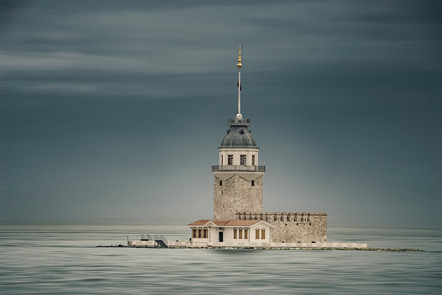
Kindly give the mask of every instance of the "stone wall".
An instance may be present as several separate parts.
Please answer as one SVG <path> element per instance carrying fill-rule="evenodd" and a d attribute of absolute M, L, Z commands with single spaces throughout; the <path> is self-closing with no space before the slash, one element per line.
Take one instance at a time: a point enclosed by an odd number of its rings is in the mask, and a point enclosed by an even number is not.
<path fill-rule="evenodd" d="M 272 242 L 277 243 L 321 243 L 327 241 L 327 214 L 323 213 L 276 212 L 266 212 L 258 213 L 242 212 L 236 214 L 236 219 L 243 220 L 263 220 L 268 222 L 275 226 L 272 230 Z"/>
<path fill-rule="evenodd" d="M 215 176 L 214 179 L 214 220 L 224 220 L 237 219 L 236 214 L 238 212 L 262 212 L 263 206 L 263 177 L 260 176 L 252 180 L 248 180 L 236 174 L 226 180 L 222 180 Z M 221 180 L 223 184 L 219 184 Z"/>

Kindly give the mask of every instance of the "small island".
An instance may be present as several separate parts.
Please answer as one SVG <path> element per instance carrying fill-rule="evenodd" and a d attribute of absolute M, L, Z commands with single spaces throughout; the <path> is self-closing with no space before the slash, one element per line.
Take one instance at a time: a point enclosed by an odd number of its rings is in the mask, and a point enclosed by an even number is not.
<path fill-rule="evenodd" d="M 369 249 L 368 243 L 340 243 L 327 241 L 327 213 L 287 212 L 263 212 L 263 179 L 266 169 L 265 165 L 258 165 L 258 154 L 259 150 L 249 128 L 251 119 L 242 118 L 241 109 L 241 72 L 242 66 L 241 47 L 239 47 L 237 66 L 238 72 L 238 107 L 236 117 L 228 120 L 229 128 L 219 147 L 219 156 L 218 165 L 212 166 L 212 171 L 214 175 L 214 210 L 213 219 L 201 219 L 188 224 L 191 231 L 191 238 L 187 241 L 168 241 L 163 238 L 128 240 L 128 247 L 217 248 L 279 249 Z"/>

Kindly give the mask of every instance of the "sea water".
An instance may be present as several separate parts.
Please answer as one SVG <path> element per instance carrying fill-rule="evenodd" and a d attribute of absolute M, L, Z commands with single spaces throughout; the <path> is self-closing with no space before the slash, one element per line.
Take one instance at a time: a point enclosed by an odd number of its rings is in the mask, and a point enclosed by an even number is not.
<path fill-rule="evenodd" d="M 69 225 L 60 226 L 50 225 L 43 226 L 0 226 L 0 294 L 442 294 L 442 242 L 440 229 L 371 229 L 335 228 L 329 229 L 328 236 L 330 242 L 367 242 L 371 247 L 386 248 L 420 248 L 425 252 L 346 251 L 342 250 L 266 250 L 198 249 L 101 248 L 95 246 L 126 244 L 127 236 L 131 239 L 139 239 L 141 234 L 163 234 L 167 239 L 186 240 L 190 237 L 189 229 L 182 226 L 80 226 Z"/>

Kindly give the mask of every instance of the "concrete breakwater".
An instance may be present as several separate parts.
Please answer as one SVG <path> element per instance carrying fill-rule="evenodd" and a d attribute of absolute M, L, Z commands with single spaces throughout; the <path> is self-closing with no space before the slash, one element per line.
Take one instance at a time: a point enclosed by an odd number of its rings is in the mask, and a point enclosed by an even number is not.
<path fill-rule="evenodd" d="M 315 243 L 268 243 L 261 245 L 256 245 L 253 243 L 228 243 L 230 244 L 222 243 L 197 243 L 189 241 L 174 241 L 164 240 L 160 243 L 155 240 L 128 240 L 127 245 L 128 247 L 143 248 L 160 248 L 158 247 L 169 248 L 216 248 L 223 249 L 221 248 L 248 249 L 339 249 L 367 249 L 369 248 L 367 243 L 343 243 L 337 242 Z"/>
<path fill-rule="evenodd" d="M 400 252 L 425 252 L 421 249 L 385 248 L 357 247 L 359 246 L 363 246 L 368 244 L 348 243 L 323 243 L 320 247 L 318 242 L 316 245 L 299 246 L 287 245 L 282 246 L 270 245 L 265 247 L 259 246 L 252 247 L 248 246 L 195 246 L 189 245 L 189 241 L 169 241 L 167 247 L 161 246 L 153 241 L 146 241 L 147 243 L 137 243 L 141 241 L 128 241 L 131 242 L 136 242 L 126 245 L 120 244 L 105 246 L 100 245 L 96 247 L 112 248 L 116 247 L 121 248 L 148 248 L 152 249 L 157 248 L 183 249 L 187 248 L 196 249 L 233 249 L 278 250 L 326 250 L 359 251 L 377 251 Z"/>

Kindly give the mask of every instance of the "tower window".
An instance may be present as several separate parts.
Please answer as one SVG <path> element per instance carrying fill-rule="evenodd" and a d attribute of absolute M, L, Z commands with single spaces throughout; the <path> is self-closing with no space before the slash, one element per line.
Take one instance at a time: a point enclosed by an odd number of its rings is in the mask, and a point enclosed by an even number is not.
<path fill-rule="evenodd" d="M 228 155 L 228 161 L 227 165 L 233 165 L 233 155 Z"/>
<path fill-rule="evenodd" d="M 252 166 L 255 166 L 255 155 L 252 155 Z"/>
<path fill-rule="evenodd" d="M 222 186 L 223 182 L 222 184 L 222 180 L 219 181 L 219 186 Z"/>
<path fill-rule="evenodd" d="M 253 179 L 251 182 L 252 187 L 253 186 L 255 186 L 255 181 Z"/>
<path fill-rule="evenodd" d="M 240 165 L 246 165 L 246 155 L 240 155 Z"/>
<path fill-rule="evenodd" d="M 223 159 L 223 155 L 221 155 L 221 165 L 224 165 Z"/>

